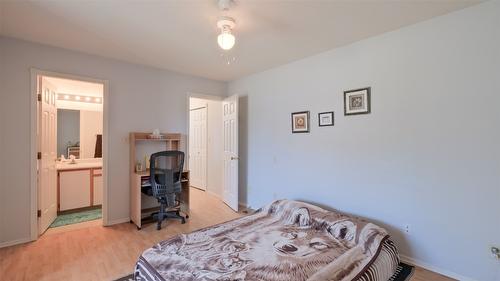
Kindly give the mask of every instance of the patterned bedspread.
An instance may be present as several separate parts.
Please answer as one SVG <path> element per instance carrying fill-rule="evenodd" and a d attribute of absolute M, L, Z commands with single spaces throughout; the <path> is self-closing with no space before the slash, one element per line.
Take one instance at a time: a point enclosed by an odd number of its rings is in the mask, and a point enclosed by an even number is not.
<path fill-rule="evenodd" d="M 297 201 L 279 200 L 261 209 L 254 214 L 187 234 L 179 235 L 158 244 L 144 252 L 137 263 L 135 273 L 136 280 L 211 280 L 224 281 L 234 280 L 299 281 L 331 280 L 339 281 L 366 280 L 370 268 L 377 258 L 388 235 L 384 229 L 364 220 L 333 211 L 327 211 L 316 206 Z"/>

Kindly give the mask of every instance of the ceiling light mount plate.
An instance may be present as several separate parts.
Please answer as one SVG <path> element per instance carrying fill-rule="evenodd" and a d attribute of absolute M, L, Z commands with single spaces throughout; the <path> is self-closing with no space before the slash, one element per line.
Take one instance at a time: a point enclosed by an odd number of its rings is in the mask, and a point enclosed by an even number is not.
<path fill-rule="evenodd" d="M 219 8 L 221 11 L 225 11 L 229 10 L 230 6 L 232 2 L 232 0 L 218 0 L 218 4 Z"/>
<path fill-rule="evenodd" d="M 228 27 L 231 29 L 233 29 L 235 27 L 235 23 L 236 24 L 234 19 L 230 17 L 226 16 L 220 16 L 217 22 L 217 27 L 221 29 L 225 28 L 223 27 Z"/>

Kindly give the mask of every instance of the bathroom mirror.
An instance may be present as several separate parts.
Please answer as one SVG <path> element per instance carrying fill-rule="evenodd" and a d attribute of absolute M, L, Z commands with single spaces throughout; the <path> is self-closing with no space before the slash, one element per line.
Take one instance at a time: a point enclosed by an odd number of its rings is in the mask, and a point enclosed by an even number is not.
<path fill-rule="evenodd" d="M 102 158 L 102 132 L 103 116 L 102 112 L 98 111 L 63 109 L 59 108 L 58 111 L 57 145 L 58 157 L 64 155 L 67 159 L 73 154 L 77 159 Z"/>
<path fill-rule="evenodd" d="M 58 157 L 64 155 L 67 159 L 73 154 L 76 158 L 80 158 L 80 110 L 58 109 L 57 112 L 57 147 Z"/>

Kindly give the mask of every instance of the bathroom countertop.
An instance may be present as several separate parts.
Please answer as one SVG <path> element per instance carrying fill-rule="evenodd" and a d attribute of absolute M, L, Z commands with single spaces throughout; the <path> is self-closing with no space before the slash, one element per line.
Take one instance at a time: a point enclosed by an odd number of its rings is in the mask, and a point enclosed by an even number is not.
<path fill-rule="evenodd" d="M 102 168 L 102 162 L 100 161 L 85 161 L 79 162 L 78 160 L 76 164 L 71 164 L 68 162 L 58 163 L 57 162 L 56 167 L 58 171 L 71 170 L 85 169 L 98 168 Z"/>

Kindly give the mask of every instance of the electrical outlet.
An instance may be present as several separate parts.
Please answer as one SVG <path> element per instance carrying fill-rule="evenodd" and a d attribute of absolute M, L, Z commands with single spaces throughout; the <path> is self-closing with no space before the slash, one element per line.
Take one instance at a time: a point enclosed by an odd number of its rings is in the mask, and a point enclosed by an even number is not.
<path fill-rule="evenodd" d="M 411 234 L 411 225 L 409 224 L 405 224 L 404 227 L 404 229 L 403 229 L 406 234 L 409 235 Z"/>

